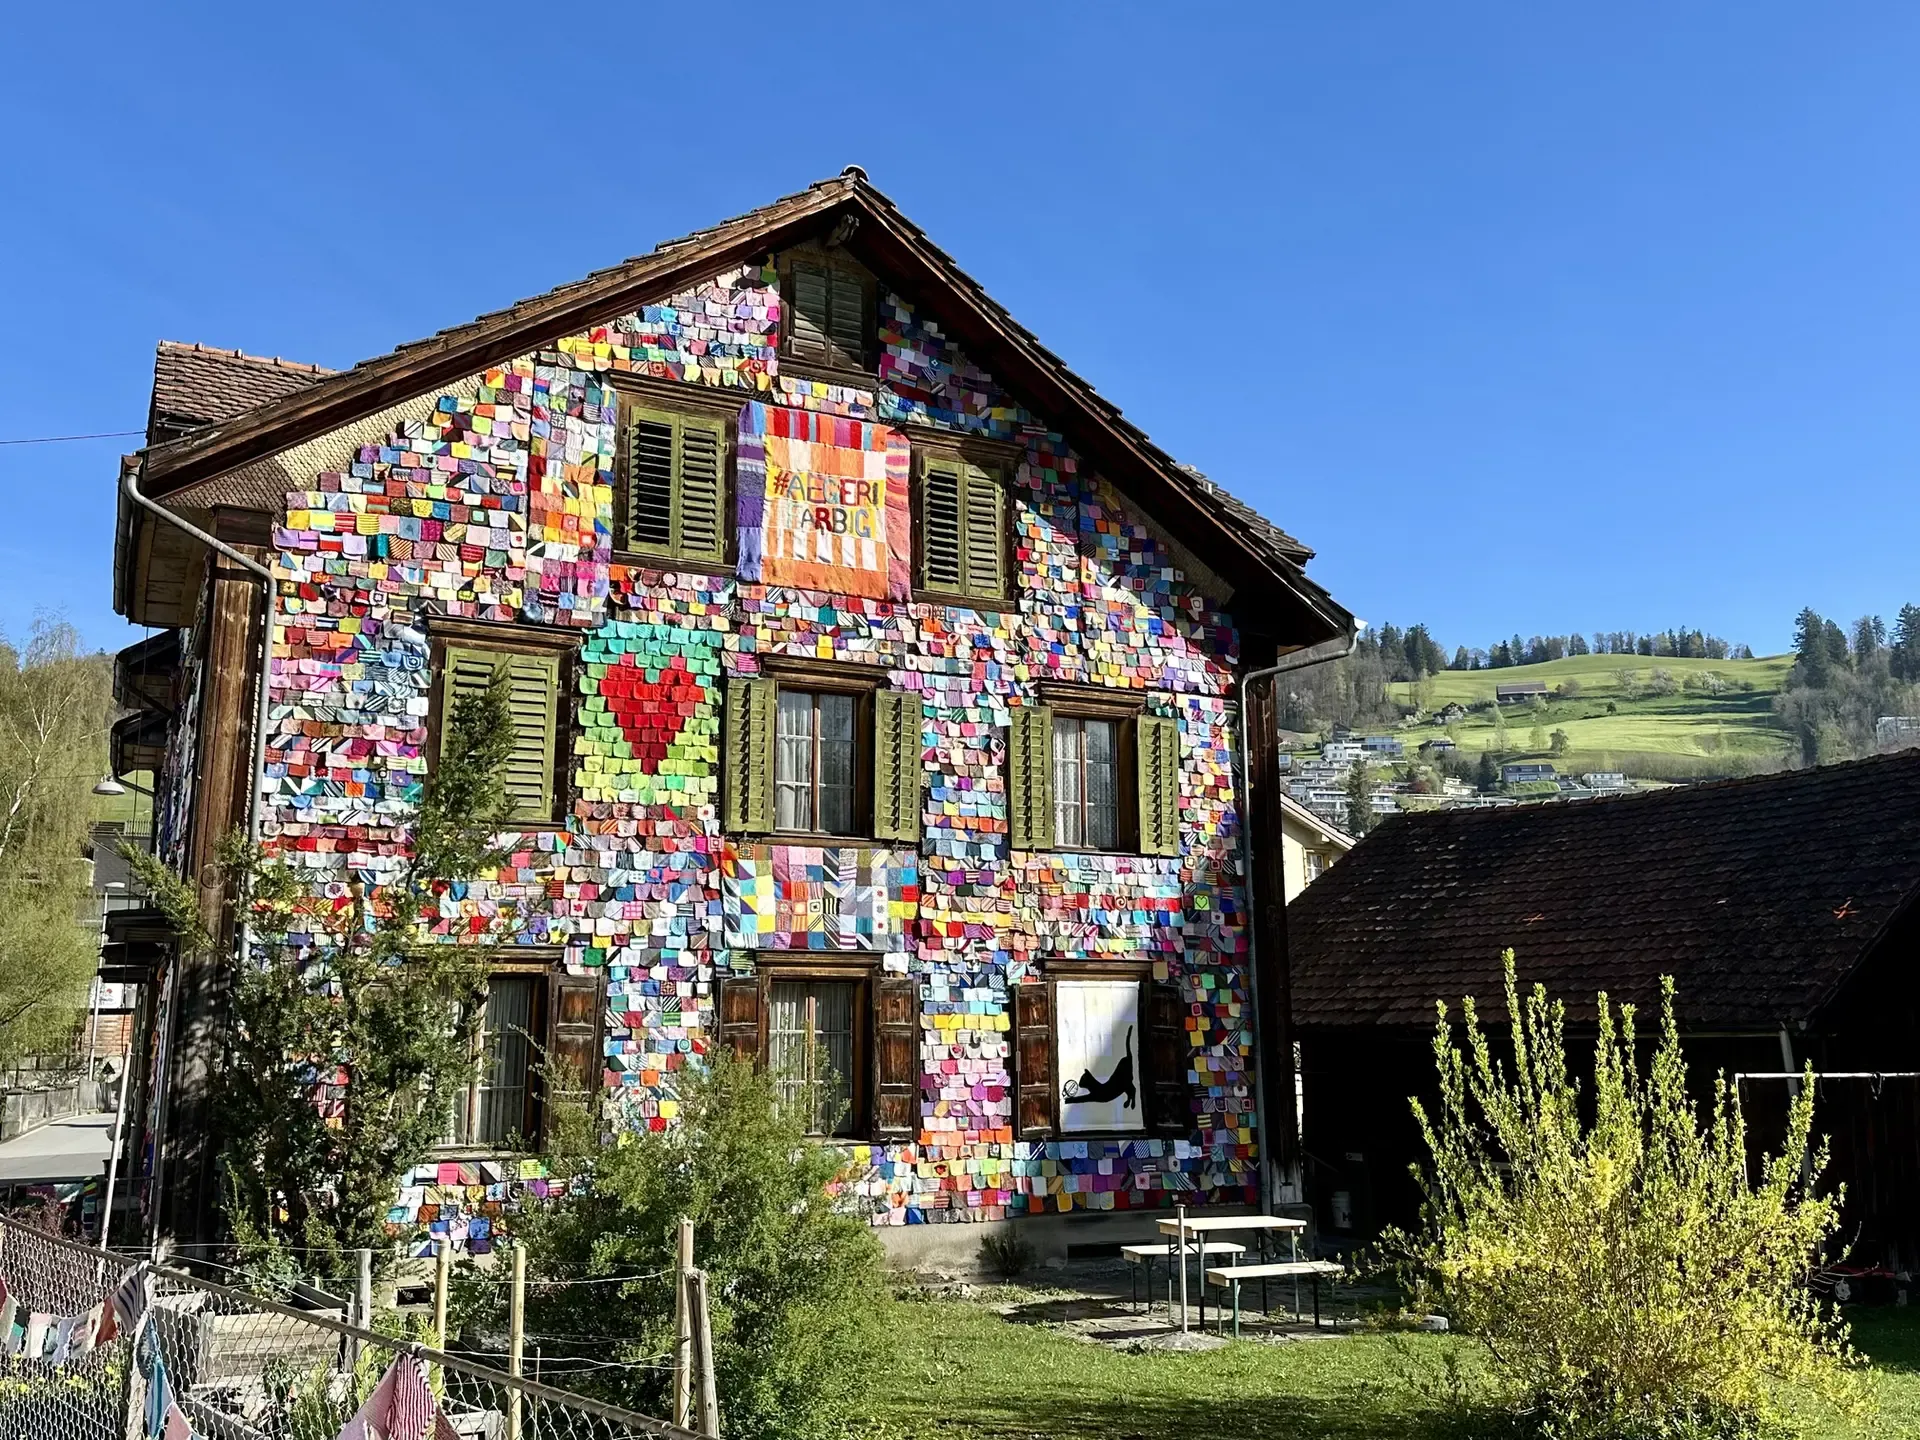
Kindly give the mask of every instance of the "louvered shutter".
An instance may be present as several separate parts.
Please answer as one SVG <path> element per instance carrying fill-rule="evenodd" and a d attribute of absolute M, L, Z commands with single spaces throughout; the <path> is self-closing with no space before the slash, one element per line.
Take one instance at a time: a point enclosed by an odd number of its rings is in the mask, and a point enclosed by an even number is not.
<path fill-rule="evenodd" d="M 1192 1091 L 1188 1079 L 1191 1054 L 1187 1024 L 1190 1011 L 1173 985 L 1147 983 L 1147 1071 L 1150 1126 L 1159 1132 L 1186 1133 L 1193 1129 Z"/>
<path fill-rule="evenodd" d="M 785 350 L 795 359 L 824 361 L 828 359 L 828 334 L 830 314 L 830 273 L 824 265 L 803 260 L 796 260 L 791 263 L 788 274 L 790 294 L 784 297 L 786 308 Z"/>
<path fill-rule="evenodd" d="M 1005 598 L 1004 558 L 1005 548 L 1005 489 L 996 473 L 970 464 L 964 466 L 964 501 L 963 524 L 964 592 L 972 598 L 994 600 Z"/>
<path fill-rule="evenodd" d="M 1011 845 L 1014 850 L 1050 850 L 1054 842 L 1054 813 L 1052 747 L 1052 710 L 1045 706 L 1024 706 L 1010 710 L 1006 783 Z"/>
<path fill-rule="evenodd" d="M 827 272 L 829 295 L 827 336 L 834 363 L 864 369 L 868 347 L 868 326 L 865 282 L 857 273 L 830 267 Z"/>
<path fill-rule="evenodd" d="M 1021 1140 L 1041 1140 L 1052 1136 L 1056 1125 L 1056 1089 L 1054 1081 L 1054 1037 L 1052 1019 L 1052 983 L 1043 981 L 1013 986 L 1010 992 L 1013 1013 L 1014 1123 L 1016 1137 Z"/>
<path fill-rule="evenodd" d="M 726 977 L 720 984 L 718 1000 L 720 1042 L 737 1058 L 751 1062 L 758 1062 L 761 1052 L 762 996 L 759 977 Z"/>
<path fill-rule="evenodd" d="M 725 557 L 726 520 L 725 509 L 727 435 L 725 422 L 717 417 L 681 416 L 678 421 L 678 462 L 676 555 L 680 558 L 722 562 Z"/>
<path fill-rule="evenodd" d="M 874 834 L 876 839 L 915 842 L 920 838 L 922 818 L 922 730 L 923 706 L 918 692 L 880 690 L 874 695 Z"/>
<path fill-rule="evenodd" d="M 874 1138 L 909 1139 L 916 1132 L 920 1097 L 919 994 L 917 982 L 907 978 L 883 975 L 874 983 Z"/>
<path fill-rule="evenodd" d="M 922 463 L 921 538 L 921 583 L 925 589 L 957 594 L 962 591 L 965 580 L 963 545 L 964 483 L 962 468 L 956 461 L 930 458 Z"/>
<path fill-rule="evenodd" d="M 629 410 L 627 470 L 625 546 L 634 551 L 671 555 L 675 539 L 674 507 L 678 448 L 675 416 L 669 412 L 636 407 Z"/>
<path fill-rule="evenodd" d="M 1138 807 L 1141 853 L 1176 857 L 1180 852 L 1180 759 L 1177 721 L 1169 717 L 1141 716 L 1136 725 L 1136 762 L 1138 774 Z"/>
<path fill-rule="evenodd" d="M 474 647 L 448 646 L 445 655 L 442 725 L 446 724 L 454 702 L 464 696 L 485 692 L 497 668 L 506 668 L 514 742 L 502 773 L 514 820 L 549 823 L 555 818 L 554 755 L 560 679 L 560 656 L 489 650 Z"/>
<path fill-rule="evenodd" d="M 583 976 L 556 974 L 549 978 L 545 1081 L 548 1095 L 593 1105 L 601 1092 L 605 1067 L 602 1051 L 602 973 Z"/>
<path fill-rule="evenodd" d="M 776 683 L 764 678 L 735 676 L 727 681 L 723 824 L 729 832 L 748 834 L 767 833 L 774 829 L 773 766 Z"/>

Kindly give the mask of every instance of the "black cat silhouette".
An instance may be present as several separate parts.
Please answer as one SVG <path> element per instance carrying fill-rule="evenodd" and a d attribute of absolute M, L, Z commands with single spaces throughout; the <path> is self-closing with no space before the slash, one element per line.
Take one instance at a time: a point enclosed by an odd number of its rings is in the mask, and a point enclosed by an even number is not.
<path fill-rule="evenodd" d="M 1137 1101 L 1131 1045 L 1133 1027 L 1129 1025 L 1123 1047 L 1123 1057 L 1106 1080 L 1098 1080 L 1089 1069 L 1083 1071 L 1078 1081 L 1065 1084 L 1062 1089 L 1063 1103 L 1099 1103 L 1109 1101 L 1123 1094 L 1126 1098 L 1123 1109 L 1137 1109 Z"/>

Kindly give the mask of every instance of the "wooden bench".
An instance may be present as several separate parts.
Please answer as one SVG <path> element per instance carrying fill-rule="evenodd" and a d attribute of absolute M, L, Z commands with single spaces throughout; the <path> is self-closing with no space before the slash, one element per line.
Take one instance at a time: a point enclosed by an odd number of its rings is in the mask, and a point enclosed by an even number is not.
<path fill-rule="evenodd" d="M 1239 1334 L 1240 1310 L 1240 1286 L 1242 1281 L 1255 1279 L 1311 1277 L 1312 1282 L 1315 1328 L 1320 1326 L 1319 1282 L 1322 1277 L 1335 1277 L 1345 1273 L 1342 1265 L 1333 1262 L 1312 1260 L 1289 1261 L 1245 1266 L 1213 1267 L 1204 1269 L 1204 1283 L 1232 1289 L 1233 1299 L 1233 1321 L 1235 1337 Z M 1296 1315 L 1298 1314 L 1296 1289 Z"/>
<path fill-rule="evenodd" d="M 1138 1267 L 1144 1264 L 1146 1268 L 1145 1301 L 1139 1301 L 1138 1295 L 1130 1292 L 1130 1297 L 1150 1308 L 1152 1270 L 1155 1260 L 1173 1260 L 1178 1242 L 1171 1239 L 1163 1242 L 1127 1245 L 1121 1247 L 1123 1259 L 1130 1265 L 1130 1287 L 1137 1287 Z M 1236 1256 L 1245 1253 L 1246 1247 L 1235 1242 L 1219 1241 L 1200 1243 L 1195 1239 L 1189 1239 L 1187 1247 L 1188 1256 L 1206 1257 L 1215 1255 Z M 1168 1301 L 1170 1310 L 1173 1303 L 1173 1278 L 1170 1262 L 1168 1274 Z"/>

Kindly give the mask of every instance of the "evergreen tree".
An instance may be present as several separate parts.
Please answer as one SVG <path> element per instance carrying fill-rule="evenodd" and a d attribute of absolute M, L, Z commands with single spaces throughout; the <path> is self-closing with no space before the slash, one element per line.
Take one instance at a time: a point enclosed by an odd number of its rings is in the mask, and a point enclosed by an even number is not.
<path fill-rule="evenodd" d="M 1824 686 L 1830 673 L 1831 661 L 1824 637 L 1826 621 L 1810 607 L 1805 607 L 1796 618 L 1793 643 L 1796 655 L 1795 672 L 1801 684 L 1816 687 Z"/>
<path fill-rule="evenodd" d="M 1363 835 L 1372 828 L 1375 819 L 1369 784 L 1368 770 L 1364 760 L 1355 760 L 1345 786 L 1346 795 L 1349 803 L 1347 829 L 1356 836 Z"/>
<path fill-rule="evenodd" d="M 1826 649 L 1829 662 L 1835 668 L 1846 669 L 1850 662 L 1850 649 L 1845 632 L 1835 621 L 1827 620 L 1823 624 L 1822 641 Z"/>
<path fill-rule="evenodd" d="M 1472 668 L 1472 659 L 1466 646 L 1462 645 L 1457 647 L 1450 669 L 1457 671 L 1464 671 Z"/>
<path fill-rule="evenodd" d="M 1911 683 L 1920 681 L 1920 607 L 1910 603 L 1903 605 L 1897 615 L 1893 633 L 1890 658 L 1894 677 Z"/>
<path fill-rule="evenodd" d="M 1566 642 L 1566 653 L 1570 656 L 1583 656 L 1590 653 L 1587 640 L 1582 634 L 1575 632 L 1568 636 Z"/>
<path fill-rule="evenodd" d="M 1886 646 L 1886 627 L 1880 617 L 1873 615 L 1861 616 L 1854 624 L 1852 635 L 1853 661 L 1856 669 L 1862 668 L 1873 660 Z"/>
<path fill-rule="evenodd" d="M 1476 782 L 1480 792 L 1487 793 L 1493 791 L 1499 783 L 1499 773 L 1491 752 L 1483 750 L 1479 756 L 1476 772 Z"/>

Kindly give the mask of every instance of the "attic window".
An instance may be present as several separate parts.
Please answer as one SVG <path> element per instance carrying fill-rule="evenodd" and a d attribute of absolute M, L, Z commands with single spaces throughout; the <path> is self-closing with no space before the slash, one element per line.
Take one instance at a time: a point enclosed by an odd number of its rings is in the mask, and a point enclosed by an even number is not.
<path fill-rule="evenodd" d="M 868 273 L 849 262 L 821 252 L 806 251 L 789 254 L 781 264 L 783 315 L 781 354 L 787 361 L 833 369 L 870 371 L 874 332 L 874 282 Z"/>

